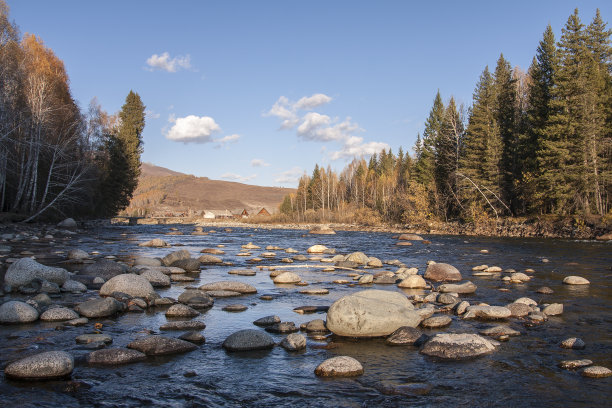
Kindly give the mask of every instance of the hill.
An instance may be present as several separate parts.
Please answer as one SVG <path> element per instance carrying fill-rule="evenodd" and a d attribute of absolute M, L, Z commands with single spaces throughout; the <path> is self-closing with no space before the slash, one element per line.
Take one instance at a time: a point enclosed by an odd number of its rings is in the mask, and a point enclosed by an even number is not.
<path fill-rule="evenodd" d="M 212 180 L 206 177 L 198 177 L 174 171 L 148 163 L 143 163 L 138 185 L 129 206 L 123 213 L 130 215 L 176 216 L 185 215 L 198 215 L 207 210 L 223 210 L 236 211 L 246 209 L 250 212 L 265 208 L 271 213 L 276 212 L 285 195 L 295 191 L 294 189 L 271 187 L 263 187 L 228 181 Z"/>

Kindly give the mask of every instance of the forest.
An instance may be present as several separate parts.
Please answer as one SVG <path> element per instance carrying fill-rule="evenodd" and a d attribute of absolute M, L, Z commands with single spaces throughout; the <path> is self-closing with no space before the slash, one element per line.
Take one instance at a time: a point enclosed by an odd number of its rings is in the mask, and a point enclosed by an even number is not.
<path fill-rule="evenodd" d="M 589 25 L 582 24 L 577 8 L 568 19 L 557 42 L 550 24 L 546 27 L 529 69 L 525 72 L 500 56 L 494 69 L 484 68 L 475 87 L 471 107 L 458 105 L 452 96 L 445 102 L 438 90 L 422 133 L 418 135 L 412 155 L 400 147 L 397 154 L 384 150 L 368 159 L 356 158 L 339 173 L 316 165 L 311 175 L 304 174 L 299 181 L 298 191 L 285 197 L 280 209 L 285 218 L 296 221 L 318 222 L 325 221 L 344 222 L 352 219 L 363 223 L 394 222 L 408 223 L 427 220 L 475 223 L 483 219 L 537 215 L 610 215 L 612 208 L 612 51 L 610 43 L 610 32 L 598 11 Z"/>
<path fill-rule="evenodd" d="M 127 206 L 137 183 L 140 167 L 140 155 L 142 151 L 142 133 L 145 123 L 144 106 L 137 93 L 130 91 L 120 112 L 114 115 L 106 114 L 94 99 L 85 113 L 71 95 L 68 76 L 63 63 L 40 38 L 32 34 L 21 35 L 16 24 L 10 21 L 8 5 L 0 0 L 0 213 L 11 214 L 25 221 L 64 216 L 111 216 Z"/>

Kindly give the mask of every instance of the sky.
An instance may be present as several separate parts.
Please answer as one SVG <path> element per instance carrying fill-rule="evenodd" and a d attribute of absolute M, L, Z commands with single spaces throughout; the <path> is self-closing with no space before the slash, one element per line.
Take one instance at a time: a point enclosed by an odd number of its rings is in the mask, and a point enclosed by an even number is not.
<path fill-rule="evenodd" d="M 551 24 L 557 39 L 568 18 L 578 6 L 583 24 L 590 23 L 598 7 L 605 22 L 612 21 L 612 2 L 600 1 L 401 1 L 157 1 L 7 0 L 12 18 L 23 33 L 36 34 L 65 64 L 74 97 L 85 111 L 94 96 L 109 114 L 120 110 L 130 89 L 138 93 L 147 108 L 142 161 L 189 174 L 265 186 L 296 187 L 298 178 L 317 164 L 340 171 L 355 157 L 367 156 L 384 148 L 397 153 L 400 146 L 410 153 L 439 89 L 445 103 L 451 96 L 468 108 L 477 79 L 487 64 L 493 70 L 500 53 L 513 65 L 527 71 L 547 24 Z"/>

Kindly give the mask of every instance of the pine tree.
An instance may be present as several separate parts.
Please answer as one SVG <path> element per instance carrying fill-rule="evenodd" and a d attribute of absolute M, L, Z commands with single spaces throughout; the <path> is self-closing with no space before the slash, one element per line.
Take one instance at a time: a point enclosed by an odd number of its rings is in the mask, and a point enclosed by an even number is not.
<path fill-rule="evenodd" d="M 415 176 L 417 181 L 425 186 L 430 186 L 434 180 L 435 152 L 435 148 L 436 140 L 440 131 L 441 126 L 444 113 L 444 106 L 439 90 L 436 95 L 428 118 L 426 121 L 422 139 L 422 144 L 417 152 L 417 161 L 415 165 Z"/>
<path fill-rule="evenodd" d="M 462 119 L 453 97 L 451 97 L 443 116 L 439 134 L 436 139 L 435 152 L 435 169 L 434 173 L 435 181 L 440 200 L 440 212 L 447 218 L 458 215 L 458 207 L 461 206 L 457 193 L 457 185 L 456 180 L 459 167 L 459 154 L 464 132 Z"/>

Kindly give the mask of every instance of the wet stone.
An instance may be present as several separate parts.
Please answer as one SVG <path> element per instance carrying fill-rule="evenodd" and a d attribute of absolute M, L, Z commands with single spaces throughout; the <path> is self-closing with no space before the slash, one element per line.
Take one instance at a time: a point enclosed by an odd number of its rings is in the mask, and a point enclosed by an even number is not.
<path fill-rule="evenodd" d="M 162 355 L 182 353 L 194 350 L 197 348 L 194 344 L 181 340 L 158 335 L 153 335 L 138 339 L 128 344 L 127 348 L 135 349 L 144 353 L 147 355 Z"/>
<path fill-rule="evenodd" d="M 586 345 L 582 339 L 574 337 L 563 340 L 560 344 L 560 347 L 563 348 L 569 349 L 580 350 L 585 349 Z"/>
<path fill-rule="evenodd" d="M 234 333 L 227 337 L 223 343 L 223 348 L 229 351 L 238 351 L 261 350 L 274 348 L 275 343 L 271 336 L 262 331 L 253 329 L 245 329 Z"/>
<path fill-rule="evenodd" d="M 384 381 L 376 385 L 376 389 L 383 394 L 388 395 L 396 395 L 413 396 L 428 395 L 431 391 L 433 389 L 433 385 L 426 383 L 410 383 L 396 384 L 388 381 Z"/>
<path fill-rule="evenodd" d="M 521 333 L 518 331 L 511 328 L 507 326 L 501 325 L 497 325 L 499 326 L 494 326 L 480 331 L 480 334 L 483 335 L 492 337 L 507 336 L 519 336 Z"/>
<path fill-rule="evenodd" d="M 94 351 L 88 354 L 86 358 L 87 363 L 93 365 L 120 365 L 133 363 L 143 361 L 146 359 L 146 355 L 140 351 L 124 348 L 113 348 L 109 349 L 106 349 Z"/>
<path fill-rule="evenodd" d="M 284 348 L 285 350 L 290 351 L 298 351 L 306 348 L 306 339 L 302 334 L 295 333 L 290 334 L 281 341 L 280 346 Z"/>
<path fill-rule="evenodd" d="M 190 342 L 194 344 L 201 344 L 205 343 L 205 337 L 200 333 L 196 331 L 190 331 L 180 335 L 178 339 Z"/>
<path fill-rule="evenodd" d="M 323 362 L 315 369 L 315 373 L 317 376 L 330 377 L 349 377 L 362 375 L 364 371 L 363 367 L 359 361 L 349 356 L 339 356 L 328 359 Z"/>
<path fill-rule="evenodd" d="M 404 326 L 399 328 L 389 336 L 386 340 L 386 344 L 394 346 L 411 345 L 419 346 L 425 342 L 428 338 L 421 330 L 408 326 Z"/>
<path fill-rule="evenodd" d="M 579 360 L 564 360 L 562 361 L 558 364 L 560 368 L 565 369 L 577 369 L 589 366 L 593 364 L 594 363 L 590 360 L 586 359 L 583 359 Z"/>
<path fill-rule="evenodd" d="M 193 317 L 197 316 L 201 313 L 189 306 L 181 303 L 170 306 L 170 307 L 165 314 L 167 317 Z"/>
<path fill-rule="evenodd" d="M 165 331 L 174 331 L 197 330 L 201 330 L 205 329 L 206 325 L 204 322 L 193 320 L 188 321 L 176 321 L 168 322 L 160 326 L 160 330 Z"/>
<path fill-rule="evenodd" d="M 301 307 L 294 308 L 293 311 L 299 314 L 307 314 L 323 312 L 327 312 L 329 308 L 329 306 L 299 306 Z"/>
<path fill-rule="evenodd" d="M 602 366 L 594 366 L 586 368 L 582 371 L 582 376 L 586 377 L 595 378 L 603 378 L 612 376 L 612 370 Z"/>
<path fill-rule="evenodd" d="M 298 327 L 296 327 L 294 322 L 280 322 L 269 326 L 264 329 L 269 332 L 278 334 L 293 333 L 299 331 Z"/>
<path fill-rule="evenodd" d="M 425 328 L 438 328 L 447 326 L 451 324 L 452 320 L 449 316 L 434 316 L 423 320 L 420 325 Z"/>
<path fill-rule="evenodd" d="M 104 334 L 83 334 L 76 337 L 75 340 L 77 344 L 87 344 L 97 342 L 107 344 L 111 344 L 113 340 L 111 336 Z"/>
<path fill-rule="evenodd" d="M 72 373 L 74 366 L 74 359 L 69 353 L 62 351 L 48 351 L 20 359 L 7 365 L 4 371 L 6 377 L 21 380 L 46 380 L 66 377 Z"/>
<path fill-rule="evenodd" d="M 248 309 L 248 307 L 244 305 L 240 304 L 230 304 L 232 305 L 228 305 L 222 308 L 223 311 L 232 312 L 242 312 Z"/>
<path fill-rule="evenodd" d="M 542 294 L 553 294 L 554 292 L 551 288 L 544 286 L 537 289 L 536 292 Z"/>
<path fill-rule="evenodd" d="M 275 315 L 269 315 L 271 316 L 266 316 L 256 320 L 252 323 L 254 324 L 261 327 L 270 326 L 281 322 L 281 318 Z"/>

